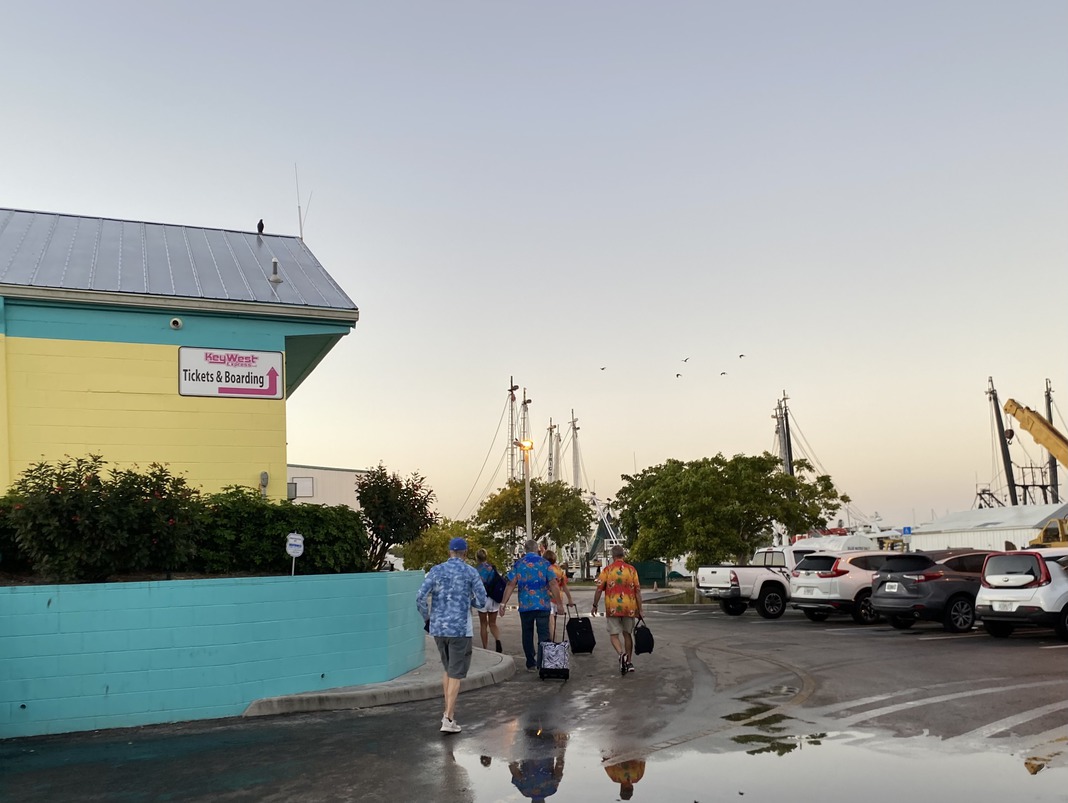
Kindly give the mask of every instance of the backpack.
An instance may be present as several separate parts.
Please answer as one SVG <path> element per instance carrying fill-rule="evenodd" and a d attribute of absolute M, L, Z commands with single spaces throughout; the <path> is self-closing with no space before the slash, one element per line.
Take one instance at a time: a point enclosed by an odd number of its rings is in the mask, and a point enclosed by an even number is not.
<path fill-rule="evenodd" d="M 492 577 L 489 581 L 484 581 L 484 585 L 488 597 L 499 603 L 502 601 L 507 583 L 501 574 L 494 567 L 494 573 Z"/>

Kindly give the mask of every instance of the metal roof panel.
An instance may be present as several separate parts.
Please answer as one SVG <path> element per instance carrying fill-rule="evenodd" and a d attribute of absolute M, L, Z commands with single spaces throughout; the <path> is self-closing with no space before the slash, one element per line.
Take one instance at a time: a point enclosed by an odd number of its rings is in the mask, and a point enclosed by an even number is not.
<path fill-rule="evenodd" d="M 355 312 L 356 306 L 298 237 L 49 213 L 0 208 L 0 283 L 33 288 L 140 294 L 168 297 L 235 301 Z M 272 282 L 273 259 L 277 259 L 280 282 Z"/>

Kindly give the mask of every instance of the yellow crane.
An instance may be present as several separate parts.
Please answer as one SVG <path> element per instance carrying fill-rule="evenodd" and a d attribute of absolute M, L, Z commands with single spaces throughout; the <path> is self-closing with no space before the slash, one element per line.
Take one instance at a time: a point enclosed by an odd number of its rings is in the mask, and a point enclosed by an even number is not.
<path fill-rule="evenodd" d="M 1004 411 L 1017 420 L 1022 428 L 1028 432 L 1038 445 L 1046 449 L 1056 460 L 1061 465 L 1068 469 L 1068 439 L 1040 414 L 1031 408 L 1021 405 L 1011 398 L 1004 403 Z M 1068 546 L 1068 520 L 1052 518 L 1047 522 L 1041 535 L 1032 541 L 1030 545 Z"/>

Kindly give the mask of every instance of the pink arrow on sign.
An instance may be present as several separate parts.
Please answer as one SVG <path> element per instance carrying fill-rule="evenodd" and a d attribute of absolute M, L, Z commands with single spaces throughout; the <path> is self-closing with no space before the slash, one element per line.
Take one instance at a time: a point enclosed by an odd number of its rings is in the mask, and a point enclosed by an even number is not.
<path fill-rule="evenodd" d="M 220 387 L 217 391 L 221 394 L 225 394 L 230 395 L 234 394 L 258 396 L 272 396 L 277 395 L 278 389 L 278 371 L 272 367 L 267 371 L 268 383 L 267 387 L 262 389 L 250 388 L 228 387 Z"/>

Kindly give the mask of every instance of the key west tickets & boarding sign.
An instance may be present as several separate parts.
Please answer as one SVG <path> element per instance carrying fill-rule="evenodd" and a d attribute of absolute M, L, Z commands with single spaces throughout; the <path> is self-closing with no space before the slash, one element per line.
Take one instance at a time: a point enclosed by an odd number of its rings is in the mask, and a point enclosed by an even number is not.
<path fill-rule="evenodd" d="M 279 352 L 179 347 L 179 394 L 185 396 L 199 396 L 231 398 L 282 399 L 284 394 L 283 353 Z"/>

